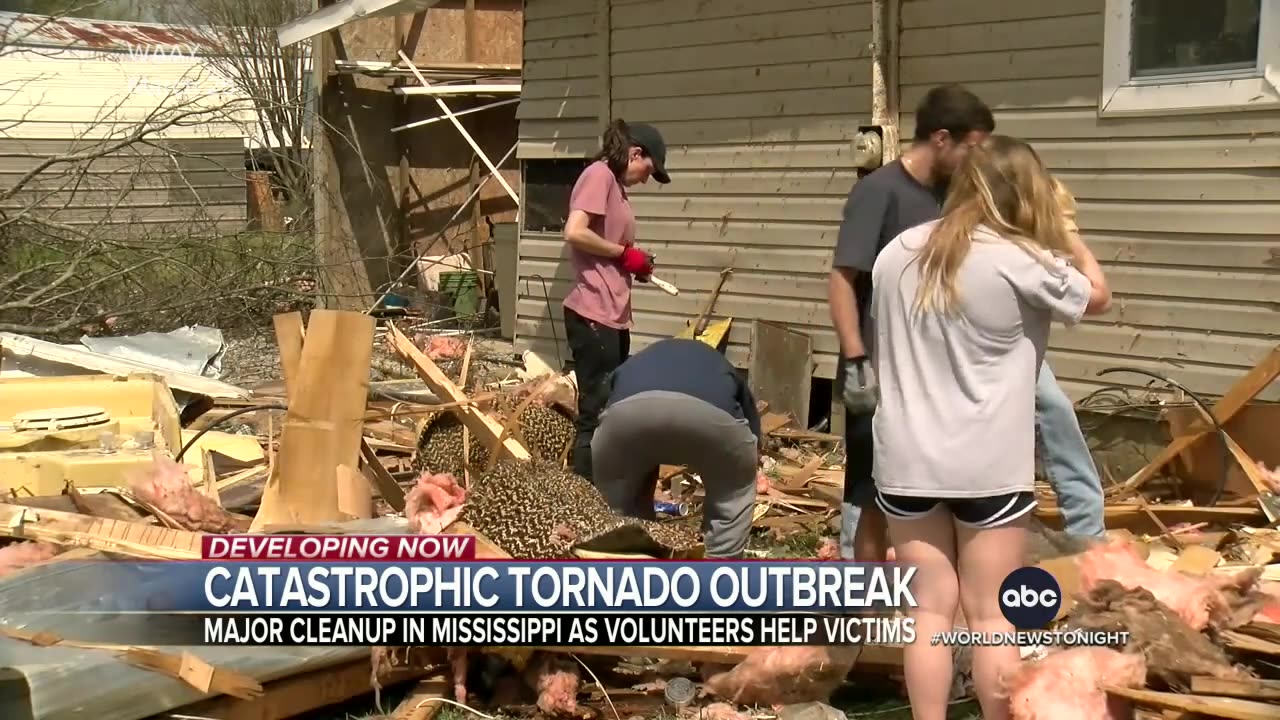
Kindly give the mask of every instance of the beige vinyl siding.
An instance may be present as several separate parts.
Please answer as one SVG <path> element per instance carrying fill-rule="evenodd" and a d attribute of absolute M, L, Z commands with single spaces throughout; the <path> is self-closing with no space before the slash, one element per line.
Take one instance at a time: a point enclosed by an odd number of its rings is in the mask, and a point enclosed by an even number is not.
<path fill-rule="evenodd" d="M 598 0 L 528 0 L 525 5 L 524 17 L 523 74 L 520 103 L 518 107 L 519 135 L 518 158 L 579 157 L 590 153 L 596 148 L 603 125 L 601 118 L 601 74 L 604 66 L 599 37 Z"/>
<path fill-rule="evenodd" d="M 0 55 L 0 129 L 5 137 L 41 139 L 121 137 L 146 124 L 155 138 L 243 138 L 255 121 L 250 105 L 234 90 L 233 85 L 201 57 L 166 54 L 131 54 L 121 51 L 14 47 Z"/>
<path fill-rule="evenodd" d="M 134 144 L 102 157 L 75 163 L 59 163 L 28 179 L 26 174 L 46 158 L 92 152 L 101 145 L 83 140 L 0 138 L 0 188 L 10 189 L 22 181 L 22 189 L 0 202 L 0 211 L 14 216 L 25 211 L 90 234 L 105 228 L 109 234 L 125 233 L 137 237 L 162 234 L 179 228 L 181 232 L 237 232 L 245 228 L 246 198 L 243 137 L 224 138 L 173 138 L 150 144 Z"/>
<path fill-rule="evenodd" d="M 956 3 L 950 0 L 905 0 L 902 5 L 901 78 L 904 110 L 911 110 L 930 86 L 945 82 L 963 82 L 996 109 L 998 131 L 1028 139 L 1078 197 L 1083 235 L 1103 263 L 1116 296 L 1112 312 L 1071 329 L 1054 328 L 1049 361 L 1069 393 L 1077 397 L 1113 381 L 1141 387 L 1148 379 L 1127 373 L 1097 378 L 1097 371 L 1114 366 L 1137 367 L 1169 376 L 1202 393 L 1221 394 L 1280 340 L 1280 145 L 1280 112 L 1255 112 L 1099 120 L 1096 109 L 1101 87 L 1104 0 L 995 0 L 985 3 Z M 913 116 L 902 114 L 904 136 L 912 132 Z M 1280 400 L 1280 386 L 1273 386 L 1260 397 Z"/>
<path fill-rule="evenodd" d="M 614 117 L 654 123 L 667 138 L 671 185 L 651 183 L 631 191 L 638 222 L 638 244 L 657 255 L 657 274 L 681 288 L 676 298 L 639 283 L 634 292 L 633 349 L 678 332 L 702 309 L 735 247 L 734 271 L 717 300 L 715 315 L 735 317 L 727 355 L 739 366 L 746 365 L 752 318 L 782 322 L 813 337 L 817 376 L 832 377 L 837 349 L 826 303 L 827 274 L 845 197 L 856 179 L 851 157 L 853 136 L 870 117 L 870 3 L 844 0 L 726 0 L 709 4 L 677 0 L 613 0 L 610 21 L 611 110 Z M 552 337 L 564 340 L 560 303 L 569 287 L 570 271 L 559 236 L 523 233 L 517 343 L 554 355 Z M 526 22 L 568 4 L 560 0 L 529 0 Z M 549 71 L 548 62 L 526 53 L 525 77 Z M 549 308 L 540 283 L 535 274 L 548 279 Z M 576 123 L 567 120 L 553 126 L 570 130 Z"/>

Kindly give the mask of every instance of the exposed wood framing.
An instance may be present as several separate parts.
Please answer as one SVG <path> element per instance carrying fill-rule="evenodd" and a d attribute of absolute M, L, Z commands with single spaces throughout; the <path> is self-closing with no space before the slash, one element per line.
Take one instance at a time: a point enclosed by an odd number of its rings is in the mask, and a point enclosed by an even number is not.
<path fill-rule="evenodd" d="M 882 165 L 897 159 L 900 153 L 899 109 L 898 105 L 899 85 L 897 69 L 899 50 L 898 36 L 899 32 L 900 0 L 871 0 L 872 22 L 872 123 L 883 129 Z"/>
<path fill-rule="evenodd" d="M 398 94 L 407 96 L 418 95 L 436 96 L 441 95 L 509 94 L 519 94 L 522 87 L 520 83 L 504 83 L 500 84 L 469 84 L 447 85 L 431 85 L 403 87 L 397 87 L 393 90 Z M 423 82 L 427 82 L 424 77 Z"/>
<path fill-rule="evenodd" d="M 432 95 L 439 108 L 454 125 L 457 130 L 471 146 L 473 150 L 485 164 L 496 180 L 518 206 L 520 202 L 518 195 L 502 175 L 500 171 L 453 113 L 446 103 L 438 96 Z M 431 88 L 432 86 L 418 70 L 412 60 L 401 50 L 398 57 L 412 70 L 423 88 Z"/>
<path fill-rule="evenodd" d="M 516 104 L 520 102 L 519 98 L 514 98 L 494 102 L 479 106 L 458 111 L 453 113 L 454 117 L 459 117 L 484 110 L 506 105 Z M 434 123 L 448 120 L 450 118 L 444 117 L 434 117 L 412 122 L 394 127 L 390 131 L 394 133 Z"/>
<path fill-rule="evenodd" d="M 599 68 L 599 108 L 598 113 L 601 129 L 607 126 L 612 120 L 611 99 L 611 4 L 612 0 L 597 0 L 597 11 L 596 15 Z"/>

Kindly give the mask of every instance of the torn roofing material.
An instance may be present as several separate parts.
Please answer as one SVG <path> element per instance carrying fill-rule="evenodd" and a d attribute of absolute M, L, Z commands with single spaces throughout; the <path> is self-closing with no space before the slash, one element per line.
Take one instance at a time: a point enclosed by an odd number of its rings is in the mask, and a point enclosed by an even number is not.
<path fill-rule="evenodd" d="M 230 384 L 202 376 L 115 357 L 95 352 L 83 347 L 58 344 L 21 335 L 0 332 L 0 350 L 4 356 L 18 360 L 31 359 L 124 377 L 137 373 L 151 373 L 164 379 L 171 389 L 216 398 L 249 399 L 251 391 Z"/>
<path fill-rule="evenodd" d="M 116 51 L 127 51 L 141 49 L 180 49 L 188 54 L 215 54 L 223 52 L 217 40 L 212 34 L 195 27 L 160 24 L 110 21 L 6 12 L 0 12 L 0 37 L 6 45 Z"/>

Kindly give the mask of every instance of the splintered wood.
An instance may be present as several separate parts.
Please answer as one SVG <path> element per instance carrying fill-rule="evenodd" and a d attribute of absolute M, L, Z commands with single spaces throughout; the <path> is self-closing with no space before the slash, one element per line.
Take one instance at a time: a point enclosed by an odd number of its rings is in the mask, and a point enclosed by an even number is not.
<path fill-rule="evenodd" d="M 357 467 L 366 405 L 375 320 L 360 313 L 318 310 L 313 311 L 298 362 L 297 381 L 287 383 L 293 388 L 280 443 L 280 450 L 272 476 L 268 481 L 253 527 L 256 531 L 268 525 L 320 523 L 341 520 L 337 475 L 339 466 Z"/>

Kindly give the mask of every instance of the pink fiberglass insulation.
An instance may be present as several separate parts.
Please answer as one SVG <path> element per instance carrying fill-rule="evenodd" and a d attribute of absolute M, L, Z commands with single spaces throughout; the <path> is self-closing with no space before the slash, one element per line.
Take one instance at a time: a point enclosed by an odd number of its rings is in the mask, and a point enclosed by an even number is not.
<path fill-rule="evenodd" d="M 831 537 L 825 537 L 818 546 L 817 551 L 817 559 L 825 561 L 840 560 L 840 552 L 838 540 Z"/>
<path fill-rule="evenodd" d="M 753 649 L 742 662 L 726 672 L 715 673 L 706 679 L 705 686 L 708 691 L 728 701 L 744 705 L 783 705 L 817 701 L 827 702 L 834 690 L 842 684 L 857 659 L 861 648 L 854 646 L 826 647 L 794 646 L 762 647 Z"/>
<path fill-rule="evenodd" d="M 1175 570 L 1159 571 L 1148 566 L 1127 542 L 1120 541 L 1096 545 L 1081 556 L 1079 563 L 1082 590 L 1087 593 L 1104 580 L 1114 580 L 1127 589 L 1145 588 L 1158 600 L 1166 605 L 1195 630 L 1203 630 L 1211 624 L 1220 625 L 1231 615 L 1240 598 L 1258 594 L 1257 581 L 1260 574 L 1256 569 L 1229 576 L 1197 578 Z"/>
<path fill-rule="evenodd" d="M 756 478 L 756 490 L 758 494 L 766 494 L 769 492 L 771 485 L 769 478 L 764 472 L 758 471 Z"/>
<path fill-rule="evenodd" d="M 405 511 L 412 532 L 422 534 L 437 534 L 453 523 L 461 512 L 466 499 L 466 490 L 459 486 L 453 474 L 424 472 L 418 479 L 415 485 L 406 496 Z"/>
<path fill-rule="evenodd" d="M 424 354 L 433 361 L 450 360 L 460 359 L 464 357 L 467 345 L 466 341 L 457 337 L 432 335 L 425 338 L 425 342 L 420 340 L 419 345 L 423 348 Z"/>
<path fill-rule="evenodd" d="M 1140 688 L 1146 685 L 1147 671 L 1143 656 L 1124 653 L 1101 647 L 1081 647 L 1054 652 L 1041 660 L 1022 664 L 1005 679 L 1012 720 L 1125 720 L 1132 716 L 1124 700 L 1108 696 L 1104 689 L 1107 685 Z"/>
<path fill-rule="evenodd" d="M 581 685 L 580 668 L 573 660 L 550 653 L 541 653 L 537 661 L 530 665 L 526 672 L 537 695 L 537 708 L 547 715 L 575 715 L 578 709 L 577 695 Z"/>
<path fill-rule="evenodd" d="M 10 544 L 0 548 L 0 578 L 31 566 L 40 564 L 51 559 L 60 552 L 60 548 L 51 544 L 40 542 L 21 542 Z"/>
<path fill-rule="evenodd" d="M 156 455 L 154 461 L 149 465 L 131 472 L 126 479 L 135 497 L 167 515 L 183 528 L 191 531 L 215 533 L 227 533 L 236 531 L 239 526 L 237 520 L 214 500 L 198 491 L 193 487 L 189 472 L 193 468 L 161 455 Z"/>

